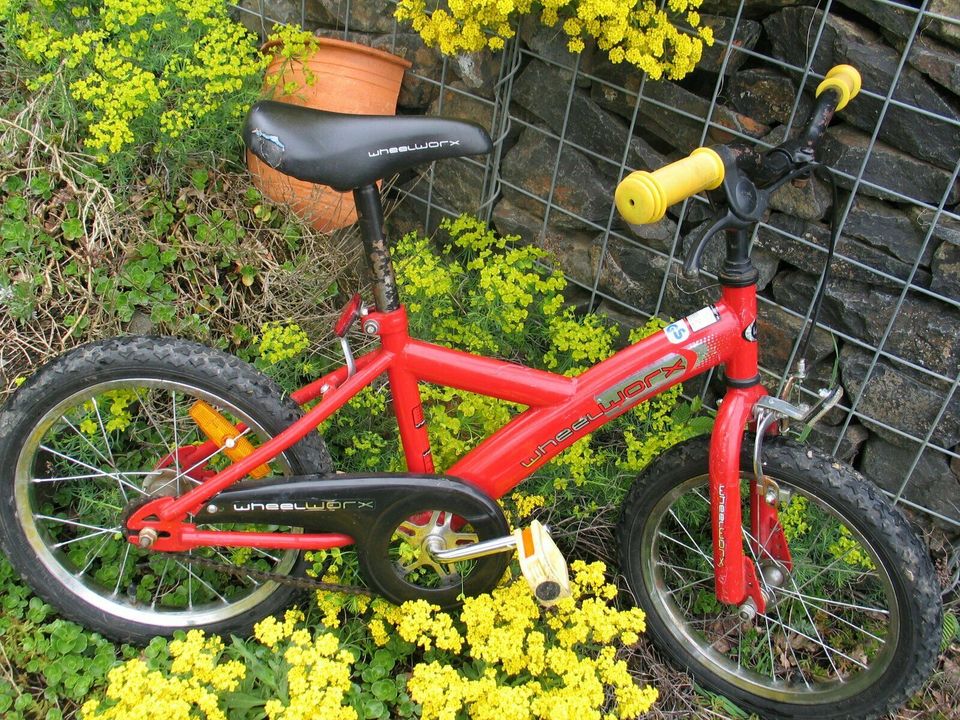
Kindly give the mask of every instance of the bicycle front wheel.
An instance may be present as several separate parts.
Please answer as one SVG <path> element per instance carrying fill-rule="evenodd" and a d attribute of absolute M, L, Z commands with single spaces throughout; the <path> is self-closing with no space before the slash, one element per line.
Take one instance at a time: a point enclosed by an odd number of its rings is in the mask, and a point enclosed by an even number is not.
<path fill-rule="evenodd" d="M 778 439 L 765 443 L 764 472 L 778 483 L 781 493 L 779 513 L 792 553 L 791 570 L 773 561 L 750 537 L 748 500 L 751 462 L 746 452 L 741 461 L 745 554 L 754 562 L 764 590 L 771 599 L 765 612 L 746 622 L 736 609 L 715 599 L 708 469 L 708 438 L 697 438 L 670 451 L 639 478 L 626 500 L 618 531 L 623 572 L 638 603 L 647 611 L 648 629 L 655 641 L 702 684 L 765 718 L 874 718 L 904 702 L 930 672 L 937 656 L 941 612 L 936 580 L 928 554 L 901 514 L 886 502 L 876 487 L 847 467 L 815 451 Z"/>
<path fill-rule="evenodd" d="M 15 395 L 0 416 L 0 537 L 9 560 L 33 590 L 67 617 L 116 640 L 144 643 L 156 635 L 170 635 L 175 629 L 195 627 L 218 633 L 248 633 L 255 621 L 288 605 L 297 591 L 283 584 L 219 570 L 213 563 L 290 575 L 301 563 L 297 552 L 236 548 L 197 548 L 185 557 L 141 550 L 126 541 L 124 517 L 141 503 L 163 495 L 178 496 L 231 463 L 223 448 L 208 439 L 195 417 L 198 404 L 213 411 L 251 447 L 258 446 L 301 416 L 298 408 L 267 378 L 232 356 L 181 339 L 129 337 L 84 345 L 40 369 Z M 330 460 L 319 434 L 313 433 L 253 475 L 268 476 L 330 471 Z M 239 525 L 231 529 L 277 529 Z"/>

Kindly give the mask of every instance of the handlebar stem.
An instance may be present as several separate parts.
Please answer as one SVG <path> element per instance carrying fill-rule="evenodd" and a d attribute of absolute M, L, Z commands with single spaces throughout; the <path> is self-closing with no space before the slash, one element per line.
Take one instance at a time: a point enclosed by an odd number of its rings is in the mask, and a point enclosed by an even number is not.
<path fill-rule="evenodd" d="M 799 136 L 799 146 L 798 151 L 802 153 L 808 162 L 813 160 L 815 150 L 833 117 L 840 97 L 838 91 L 827 89 L 819 96 L 812 112 L 809 123 Z"/>

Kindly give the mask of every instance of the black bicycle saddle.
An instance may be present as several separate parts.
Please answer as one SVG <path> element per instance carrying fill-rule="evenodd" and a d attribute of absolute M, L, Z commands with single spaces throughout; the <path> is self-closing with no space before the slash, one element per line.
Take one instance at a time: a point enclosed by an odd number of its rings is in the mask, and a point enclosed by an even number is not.
<path fill-rule="evenodd" d="M 421 116 L 376 116 L 341 114 L 272 101 L 262 101 L 254 104 L 248 114 L 243 132 L 244 142 L 252 153 L 278 171 L 304 181 L 327 185 L 341 191 L 362 187 L 402 170 L 443 158 L 485 154 L 493 148 L 487 131 L 478 125 L 463 121 Z"/>

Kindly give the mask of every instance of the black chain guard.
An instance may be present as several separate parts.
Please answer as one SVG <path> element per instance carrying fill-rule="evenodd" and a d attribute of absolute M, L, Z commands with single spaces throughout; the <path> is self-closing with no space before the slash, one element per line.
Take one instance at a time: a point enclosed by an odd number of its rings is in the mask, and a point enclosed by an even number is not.
<path fill-rule="evenodd" d="M 402 571 L 387 554 L 387 547 L 398 526 L 408 518 L 437 510 L 453 513 L 471 526 L 480 540 L 508 535 L 510 528 L 498 503 L 476 488 L 461 481 L 435 475 L 387 474 L 381 475 L 306 475 L 237 483 L 213 498 L 193 517 L 193 522 L 214 525 L 229 523 L 276 525 L 301 528 L 308 533 L 342 533 L 353 538 L 357 547 L 362 572 L 372 587 L 396 603 L 422 596 L 444 606 L 454 605 L 461 592 L 477 587 L 470 595 L 493 588 L 506 566 L 510 554 L 502 554 L 472 561 L 467 586 L 457 582 L 455 588 L 421 588 L 401 579 Z"/>

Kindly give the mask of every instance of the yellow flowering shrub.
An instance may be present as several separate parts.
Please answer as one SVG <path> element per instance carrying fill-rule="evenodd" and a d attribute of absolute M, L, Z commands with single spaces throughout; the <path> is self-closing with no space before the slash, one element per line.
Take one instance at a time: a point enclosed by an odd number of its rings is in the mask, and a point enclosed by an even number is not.
<path fill-rule="evenodd" d="M 145 660 L 138 658 L 126 662 L 110 671 L 104 700 L 91 699 L 84 704 L 80 713 L 81 720 L 190 720 L 201 717 L 211 720 L 228 720 L 222 706 L 221 694 L 235 690 L 246 674 L 246 667 L 239 660 L 223 660 L 224 644 L 219 637 L 206 637 L 200 630 L 192 630 L 182 639 L 172 641 L 169 645 L 170 666 L 168 671 L 151 670 Z"/>
<path fill-rule="evenodd" d="M 79 5 L 57 1 L 30 3 L 9 0 L 3 16 L 7 19 L 4 35 L 36 74 L 27 80 L 29 90 L 51 93 L 64 89 L 70 115 L 81 119 L 84 147 L 101 162 L 123 173 L 150 156 L 158 157 L 174 175 L 185 158 L 200 151 L 228 157 L 237 149 L 239 123 L 258 92 L 265 61 L 257 51 L 254 37 L 241 25 L 230 18 L 224 0 L 107 0 Z"/>
<path fill-rule="evenodd" d="M 614 354 L 618 330 L 600 314 L 581 314 L 564 302 L 565 279 L 542 248 L 521 244 L 518 237 L 500 237 L 473 216 L 464 216 L 441 223 L 442 241 L 438 244 L 413 232 L 401 238 L 392 250 L 401 298 L 408 312 L 411 335 L 450 347 L 511 360 L 573 377 Z M 599 442 L 591 436 L 583 437 L 538 472 L 536 490 L 564 491 L 568 486 L 602 488 L 603 499 L 617 500 L 623 484 L 611 480 L 630 477 L 666 448 L 709 429 L 710 419 L 694 417 L 695 407 L 681 401 L 681 386 L 676 386 L 612 422 L 617 442 Z M 340 470 L 404 472 L 405 461 L 396 436 L 387 394 L 383 388 L 366 388 L 322 428 Z M 421 396 L 436 468 L 446 469 L 525 408 L 511 403 L 449 388 L 422 385 Z M 632 343 L 661 330 L 665 324 L 655 317 L 629 334 Z"/>
<path fill-rule="evenodd" d="M 701 58 L 703 45 L 713 45 L 712 29 L 701 25 L 698 9 L 702 0 L 669 0 L 661 10 L 659 3 L 645 0 L 449 0 L 446 9 L 424 0 L 399 0 L 395 14 L 399 21 L 408 21 L 428 45 L 437 47 L 445 54 L 503 48 L 506 40 L 513 37 L 519 17 L 532 14 L 548 27 L 559 27 L 567 37 L 569 51 L 578 53 L 584 49 L 586 41 L 592 39 L 613 63 L 629 62 L 656 80 L 664 76 L 674 79 L 682 78 L 694 68 Z M 690 30 L 680 30 L 673 24 L 682 21 Z"/>
<path fill-rule="evenodd" d="M 83 407 L 86 415 L 79 423 L 80 430 L 86 434 L 92 436 L 102 432 L 123 431 L 129 426 L 132 420 L 128 405 L 136 400 L 135 393 L 129 390 L 119 389 L 104 392 L 103 397 L 110 403 L 101 407 L 90 401 L 85 402 Z"/>
<path fill-rule="evenodd" d="M 788 542 L 792 543 L 807 534 L 812 525 L 818 528 L 829 519 L 820 515 L 820 509 L 811 506 L 807 498 L 798 495 L 792 497 L 787 505 L 781 508 L 778 517 Z M 833 537 L 829 539 L 826 548 L 832 557 L 850 567 L 868 571 L 875 570 L 875 565 L 860 543 L 844 525 L 834 524 L 830 533 Z"/>
<path fill-rule="evenodd" d="M 462 662 L 450 663 L 440 657 L 414 665 L 408 685 L 411 697 L 422 706 L 423 720 L 460 717 L 462 712 L 474 719 L 591 718 L 611 717 L 632 718 L 648 710 L 658 695 L 654 688 L 637 686 L 616 650 L 616 644 L 635 644 L 644 628 L 644 614 L 639 609 L 617 610 L 609 604 L 617 594 L 616 588 L 606 583 L 603 564 L 577 561 L 572 564 L 572 595 L 547 612 L 540 608 L 523 580 L 514 580 L 485 595 L 466 599 L 459 618 L 463 639 Z M 441 637 L 450 616 L 434 608 L 431 613 L 421 606 L 412 621 L 409 602 L 399 609 L 383 612 L 384 619 L 395 627 L 419 625 L 419 635 Z"/>
<path fill-rule="evenodd" d="M 103 698 L 87 700 L 80 714 L 82 720 L 171 720 L 231 718 L 256 708 L 256 716 L 276 720 L 351 720 L 394 717 L 502 719 L 632 718 L 650 709 L 658 691 L 636 684 L 617 648 L 635 644 L 646 626 L 640 609 L 618 610 L 612 603 L 618 591 L 606 581 L 604 564 L 578 561 L 571 564 L 571 596 L 548 611 L 539 607 L 524 580 L 510 576 L 491 593 L 468 599 L 460 612 L 445 612 L 421 599 L 397 606 L 378 598 L 340 616 L 332 623 L 296 608 L 257 623 L 251 640 L 234 639 L 230 646 L 195 629 L 166 646 L 166 652 L 129 660 L 110 671 Z M 321 606 L 335 593 L 318 594 Z M 338 606 L 347 607 L 341 594 Z"/>
<path fill-rule="evenodd" d="M 272 322 L 265 323 L 261 330 L 259 349 L 260 356 L 270 364 L 274 364 L 298 356 L 310 346 L 308 335 L 295 323 Z"/>
<path fill-rule="evenodd" d="M 850 566 L 869 571 L 876 570 L 875 565 L 860 543 L 853 536 L 846 526 L 840 525 L 839 530 L 839 537 L 829 545 L 828 549 L 833 556 Z"/>

